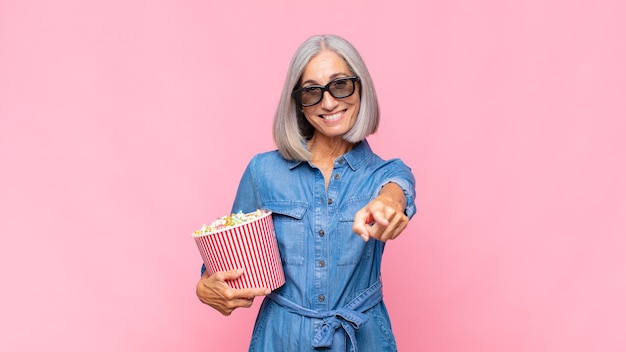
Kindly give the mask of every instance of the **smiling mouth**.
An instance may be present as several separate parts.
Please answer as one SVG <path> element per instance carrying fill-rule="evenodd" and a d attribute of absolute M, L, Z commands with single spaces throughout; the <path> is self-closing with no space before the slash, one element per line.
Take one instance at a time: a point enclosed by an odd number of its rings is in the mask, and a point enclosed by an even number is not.
<path fill-rule="evenodd" d="M 320 115 L 320 117 L 324 119 L 326 121 L 334 121 L 340 119 L 343 114 L 346 111 L 341 111 L 336 113 L 328 115 Z"/>

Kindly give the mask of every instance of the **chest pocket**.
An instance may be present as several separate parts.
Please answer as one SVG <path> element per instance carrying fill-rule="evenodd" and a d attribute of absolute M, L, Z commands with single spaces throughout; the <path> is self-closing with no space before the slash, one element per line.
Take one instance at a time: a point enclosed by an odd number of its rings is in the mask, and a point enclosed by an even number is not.
<path fill-rule="evenodd" d="M 352 230 L 355 214 L 370 201 L 369 197 L 357 197 L 346 201 L 339 214 L 338 231 L 339 236 L 336 236 L 337 242 L 335 248 L 341 249 L 336 251 L 336 261 L 339 266 L 346 265 L 354 265 L 358 263 L 362 260 L 368 260 L 372 258 L 376 241 L 372 240 L 366 242 L 362 240 L 360 236 L 356 235 Z"/>
<path fill-rule="evenodd" d="M 304 219 L 308 206 L 305 202 L 283 201 L 271 201 L 262 206 L 271 211 L 282 263 L 288 265 L 302 266 L 304 264 L 305 248 L 305 237 L 306 239 Z"/>

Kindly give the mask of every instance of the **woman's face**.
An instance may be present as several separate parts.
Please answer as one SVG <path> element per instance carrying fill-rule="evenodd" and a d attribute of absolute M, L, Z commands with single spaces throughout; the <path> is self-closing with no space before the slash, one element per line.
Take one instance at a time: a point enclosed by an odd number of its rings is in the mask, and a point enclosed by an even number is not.
<path fill-rule="evenodd" d="M 329 92 L 324 92 L 322 100 L 318 104 L 311 106 L 302 108 L 304 115 L 309 123 L 315 128 L 316 132 L 328 137 L 337 137 L 342 136 L 350 130 L 355 123 L 360 106 L 360 98 L 358 86 L 356 86 L 354 94 L 348 97 L 339 99 L 331 96 Z M 324 86 L 331 81 L 338 78 L 354 76 L 343 59 L 339 55 L 332 51 L 322 51 L 310 60 L 303 73 L 301 81 L 301 87 L 314 86 Z"/>

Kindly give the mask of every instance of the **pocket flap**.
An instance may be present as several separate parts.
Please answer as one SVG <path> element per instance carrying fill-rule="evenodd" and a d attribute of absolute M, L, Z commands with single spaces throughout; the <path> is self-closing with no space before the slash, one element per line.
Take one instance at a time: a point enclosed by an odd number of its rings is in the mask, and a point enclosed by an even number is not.
<path fill-rule="evenodd" d="M 359 198 L 354 198 L 347 201 L 342 208 L 339 214 L 339 221 L 349 222 L 353 222 L 356 212 L 357 212 L 368 204 L 370 200 L 369 197 L 357 197 Z"/>
<path fill-rule="evenodd" d="M 303 218 L 306 212 L 308 207 L 305 202 L 291 201 L 270 201 L 264 204 L 264 208 L 265 208 L 275 213 L 293 218 L 299 220 Z"/>

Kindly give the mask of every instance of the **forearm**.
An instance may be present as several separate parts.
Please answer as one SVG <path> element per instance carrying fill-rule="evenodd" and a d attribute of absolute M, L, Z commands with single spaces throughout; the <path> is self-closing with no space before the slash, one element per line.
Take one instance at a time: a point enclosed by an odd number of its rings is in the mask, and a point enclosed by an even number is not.
<path fill-rule="evenodd" d="M 391 182 L 383 186 L 378 196 L 379 198 L 383 198 L 387 200 L 387 204 L 395 208 L 399 213 L 405 213 L 406 205 L 406 198 L 403 191 L 401 187 L 395 183 Z"/>

